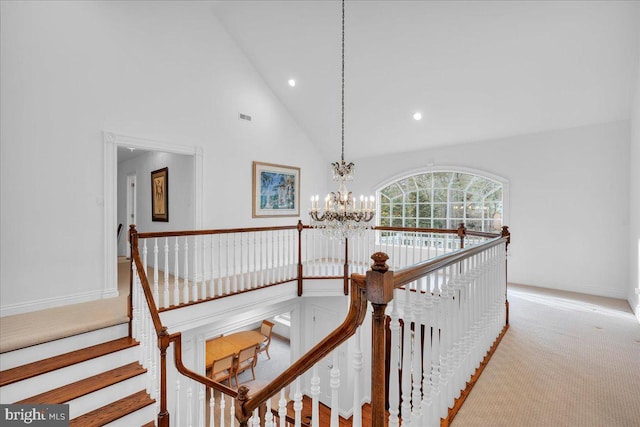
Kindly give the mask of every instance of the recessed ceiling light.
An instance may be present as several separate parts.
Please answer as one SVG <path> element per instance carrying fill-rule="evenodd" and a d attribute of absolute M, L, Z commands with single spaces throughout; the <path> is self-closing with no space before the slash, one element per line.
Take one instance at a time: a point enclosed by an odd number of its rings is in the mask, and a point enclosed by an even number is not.
<path fill-rule="evenodd" d="M 295 87 L 296 83 L 297 82 L 293 79 L 289 79 L 288 82 L 289 86 L 294 87 Z"/>
<path fill-rule="evenodd" d="M 132 152 L 136 149 L 133 147 L 128 147 L 128 149 Z"/>
<path fill-rule="evenodd" d="M 422 113 L 418 112 L 415 112 L 413 115 L 414 120 L 418 121 L 422 119 Z"/>

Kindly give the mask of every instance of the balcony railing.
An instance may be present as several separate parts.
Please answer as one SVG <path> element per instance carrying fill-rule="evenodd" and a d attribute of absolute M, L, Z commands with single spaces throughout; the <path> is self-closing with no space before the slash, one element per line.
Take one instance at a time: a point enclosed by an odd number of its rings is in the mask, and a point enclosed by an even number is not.
<path fill-rule="evenodd" d="M 377 228 L 344 244 L 325 238 L 320 231 L 299 223 L 295 226 L 223 230 L 188 231 L 164 233 L 138 233 L 132 226 L 130 233 L 132 260 L 131 322 L 132 336 L 141 342 L 141 360 L 150 373 L 148 390 L 158 403 L 158 425 L 214 425 L 269 426 L 302 425 L 303 395 L 311 400 L 311 425 L 319 426 L 318 405 L 320 389 L 317 363 L 329 356 L 334 359 L 330 373 L 331 407 L 331 425 L 337 427 L 338 414 L 337 403 L 342 378 L 353 382 L 353 426 L 360 426 L 363 396 L 371 395 L 372 426 L 395 425 L 438 425 L 454 416 L 469 387 L 468 382 L 482 365 L 508 327 L 506 292 L 506 249 L 510 237 L 506 226 L 501 236 L 484 233 L 468 233 L 462 225 L 456 230 Z M 245 386 L 235 390 L 188 369 L 182 364 L 181 333 L 169 334 L 158 313 L 283 283 L 297 282 L 297 295 L 303 295 L 306 280 L 329 278 L 344 280 L 344 294 L 350 294 L 350 309 L 342 324 L 262 389 L 251 392 Z M 373 309 L 372 324 L 364 327 L 372 330 L 371 365 L 363 365 L 361 325 L 370 302 Z M 352 373 L 340 375 L 335 349 L 349 345 Z M 173 386 L 167 383 L 168 353 L 172 353 L 175 369 L 184 378 Z M 375 392 L 363 393 L 360 385 L 368 372 Z M 210 391 L 210 401 L 205 403 L 206 390 Z M 170 424 L 169 400 L 173 408 Z"/>

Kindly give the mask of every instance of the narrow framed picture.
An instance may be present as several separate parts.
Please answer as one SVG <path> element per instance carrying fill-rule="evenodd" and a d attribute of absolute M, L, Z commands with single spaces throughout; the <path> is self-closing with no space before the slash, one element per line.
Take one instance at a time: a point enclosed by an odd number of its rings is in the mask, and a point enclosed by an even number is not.
<path fill-rule="evenodd" d="M 273 164 L 254 161 L 253 164 L 253 186 L 252 184 L 253 201 L 252 205 L 253 209 L 252 215 L 254 218 L 263 217 L 274 217 L 299 216 L 300 168 L 296 167 Z"/>
<path fill-rule="evenodd" d="M 168 168 L 166 167 L 151 172 L 151 193 L 152 221 L 169 222 L 169 199 L 168 176 Z"/>

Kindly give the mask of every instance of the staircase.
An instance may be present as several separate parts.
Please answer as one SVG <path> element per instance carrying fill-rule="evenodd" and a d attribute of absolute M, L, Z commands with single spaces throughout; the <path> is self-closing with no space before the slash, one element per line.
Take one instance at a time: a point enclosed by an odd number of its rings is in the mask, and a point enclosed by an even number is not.
<path fill-rule="evenodd" d="M 123 324 L 1 354 L 2 364 L 0 374 L 0 402 L 22 404 L 69 404 L 70 426 L 153 426 L 157 412 L 153 400 L 146 391 L 147 381 L 146 369 L 139 364 L 138 359 L 140 349 L 136 341 L 128 337 L 128 324 Z"/>

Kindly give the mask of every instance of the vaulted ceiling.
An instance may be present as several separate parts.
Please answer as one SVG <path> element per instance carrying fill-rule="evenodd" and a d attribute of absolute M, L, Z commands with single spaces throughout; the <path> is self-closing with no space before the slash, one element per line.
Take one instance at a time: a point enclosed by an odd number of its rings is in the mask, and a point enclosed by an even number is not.
<path fill-rule="evenodd" d="M 629 115 L 640 50 L 640 1 L 362 1 L 346 0 L 345 69 L 345 156 L 350 159 L 466 142 L 470 142 L 627 119 Z M 340 156 L 341 6 L 339 1 L 235 1 L 212 2 L 214 13 L 228 32 L 301 127 L 331 160 Z M 417 121 L 411 116 L 419 110 L 423 120 Z M 287 83 L 290 78 L 296 79 L 296 87 L 290 87 Z"/>

